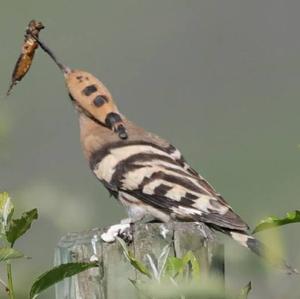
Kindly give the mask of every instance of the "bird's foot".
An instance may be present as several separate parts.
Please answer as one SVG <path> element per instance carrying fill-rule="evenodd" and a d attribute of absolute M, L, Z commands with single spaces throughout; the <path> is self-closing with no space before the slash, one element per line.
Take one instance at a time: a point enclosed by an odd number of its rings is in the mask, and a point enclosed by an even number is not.
<path fill-rule="evenodd" d="M 141 223 L 149 223 L 153 222 L 153 217 L 149 216 L 144 216 L 141 218 L 136 219 L 132 218 L 126 218 L 121 220 L 119 224 L 113 225 L 107 229 L 107 231 L 101 235 L 101 239 L 105 242 L 110 243 L 114 242 L 116 240 L 116 236 L 121 238 L 128 243 L 129 243 L 133 240 L 131 225 L 138 222 Z"/>
<path fill-rule="evenodd" d="M 130 227 L 130 223 L 121 223 L 119 224 L 113 225 L 110 227 L 109 227 L 107 231 L 101 235 L 101 238 L 104 242 L 111 243 L 115 241 L 117 237 L 119 237 L 128 243 L 132 241 L 132 232 Z"/>

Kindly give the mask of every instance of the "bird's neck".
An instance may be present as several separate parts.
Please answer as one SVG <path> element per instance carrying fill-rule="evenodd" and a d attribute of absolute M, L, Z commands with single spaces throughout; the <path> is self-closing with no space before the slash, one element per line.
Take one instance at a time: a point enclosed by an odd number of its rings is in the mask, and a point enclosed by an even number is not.
<path fill-rule="evenodd" d="M 107 142 L 107 140 L 114 139 L 116 134 L 106 127 L 99 124 L 92 120 L 83 113 L 79 113 L 80 134 L 80 138 L 84 153 L 86 158 L 89 159 L 92 154 L 96 151 L 102 148 Z"/>
<path fill-rule="evenodd" d="M 121 141 L 125 144 L 129 142 L 139 141 L 144 142 L 154 143 L 164 147 L 168 147 L 170 143 L 153 134 L 145 131 L 145 130 L 137 126 L 132 122 L 128 120 L 122 115 L 122 118 L 128 134 L 128 139 L 122 139 L 114 132 L 110 129 L 94 121 L 88 117 L 83 113 L 79 112 L 80 132 L 80 138 L 85 156 L 89 161 L 94 152 L 101 150 L 104 147 L 111 143 L 117 143 Z"/>

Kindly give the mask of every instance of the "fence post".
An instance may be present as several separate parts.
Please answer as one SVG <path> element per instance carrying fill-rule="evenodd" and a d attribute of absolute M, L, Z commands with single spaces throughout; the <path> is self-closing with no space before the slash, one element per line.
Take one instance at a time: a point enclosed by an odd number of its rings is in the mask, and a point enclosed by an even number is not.
<path fill-rule="evenodd" d="M 134 288 L 128 279 L 137 279 L 141 274 L 136 272 L 125 258 L 121 247 L 118 242 L 110 243 L 102 242 L 101 235 L 107 229 L 94 229 L 86 232 L 76 233 L 69 233 L 60 240 L 55 252 L 55 264 L 58 265 L 64 263 L 78 261 L 91 261 L 97 258 L 100 264 L 100 268 L 92 268 L 60 283 L 56 287 L 56 299 L 116 299 L 120 298 L 124 299 L 128 298 L 132 299 L 137 298 Z M 224 281 L 224 255 L 223 246 L 216 242 L 212 233 L 206 226 L 198 223 L 191 223 L 176 222 L 172 223 L 151 223 L 145 224 L 139 223 L 132 226 L 133 242 L 128 246 L 137 258 L 147 264 L 148 263 L 147 254 L 151 256 L 154 260 L 157 259 L 162 249 L 169 244 L 171 249 L 169 254 L 174 256 L 181 257 L 188 251 L 191 250 L 199 261 L 201 266 L 201 274 L 206 276 L 212 273 L 217 274 Z"/>

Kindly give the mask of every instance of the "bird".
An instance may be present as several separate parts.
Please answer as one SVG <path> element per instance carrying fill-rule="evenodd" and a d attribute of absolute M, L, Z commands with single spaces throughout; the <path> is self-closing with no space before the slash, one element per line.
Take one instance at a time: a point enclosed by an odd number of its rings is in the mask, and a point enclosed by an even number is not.
<path fill-rule="evenodd" d="M 153 133 L 147 131 L 128 119 L 119 111 L 112 95 L 102 82 L 93 75 L 86 71 L 71 69 L 59 62 L 53 53 L 39 38 L 35 37 L 41 48 L 48 53 L 64 74 L 66 86 L 72 102 L 78 113 L 80 128 L 80 138 L 84 154 L 93 173 L 109 192 L 114 197 L 124 206 L 127 211 L 130 223 L 135 223 L 149 217 L 162 222 L 177 221 L 198 222 L 203 223 L 212 229 L 224 233 L 259 256 L 266 257 L 264 244 L 252 235 L 247 224 L 232 208 L 207 180 L 191 167 L 178 149 L 166 140 Z M 294 269 L 284 261 L 280 259 L 278 265 L 288 273 L 295 273 L 297 269 Z"/>

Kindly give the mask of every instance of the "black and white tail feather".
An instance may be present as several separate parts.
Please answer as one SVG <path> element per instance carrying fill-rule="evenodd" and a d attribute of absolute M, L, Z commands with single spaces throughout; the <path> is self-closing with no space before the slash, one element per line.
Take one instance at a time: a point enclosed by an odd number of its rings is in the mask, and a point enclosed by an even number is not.
<path fill-rule="evenodd" d="M 299 271 L 291 266 L 284 260 L 279 256 L 275 255 L 275 251 L 268 248 L 265 244 L 248 233 L 242 232 L 224 230 L 217 228 L 218 231 L 221 231 L 236 241 L 241 245 L 249 249 L 254 253 L 259 256 L 267 260 L 271 264 L 278 269 L 288 274 L 299 274 Z"/>
<path fill-rule="evenodd" d="M 171 145 L 157 136 L 147 132 L 136 136 L 129 122 L 128 126 L 128 140 L 110 142 L 98 150 L 94 152 L 90 159 L 90 165 L 95 175 L 103 182 L 105 186 L 127 209 L 130 217 L 136 220 L 141 219 L 146 215 L 150 215 L 159 220 L 165 222 L 173 220 L 178 221 L 191 221 L 202 222 L 211 227 L 226 234 L 243 246 L 248 248 L 259 256 L 266 257 L 263 244 L 248 233 L 248 226 L 232 209 L 222 197 L 213 188 L 209 183 L 187 164 L 180 152 Z M 297 272 L 281 260 L 280 267 L 285 269 L 289 273 Z"/>

